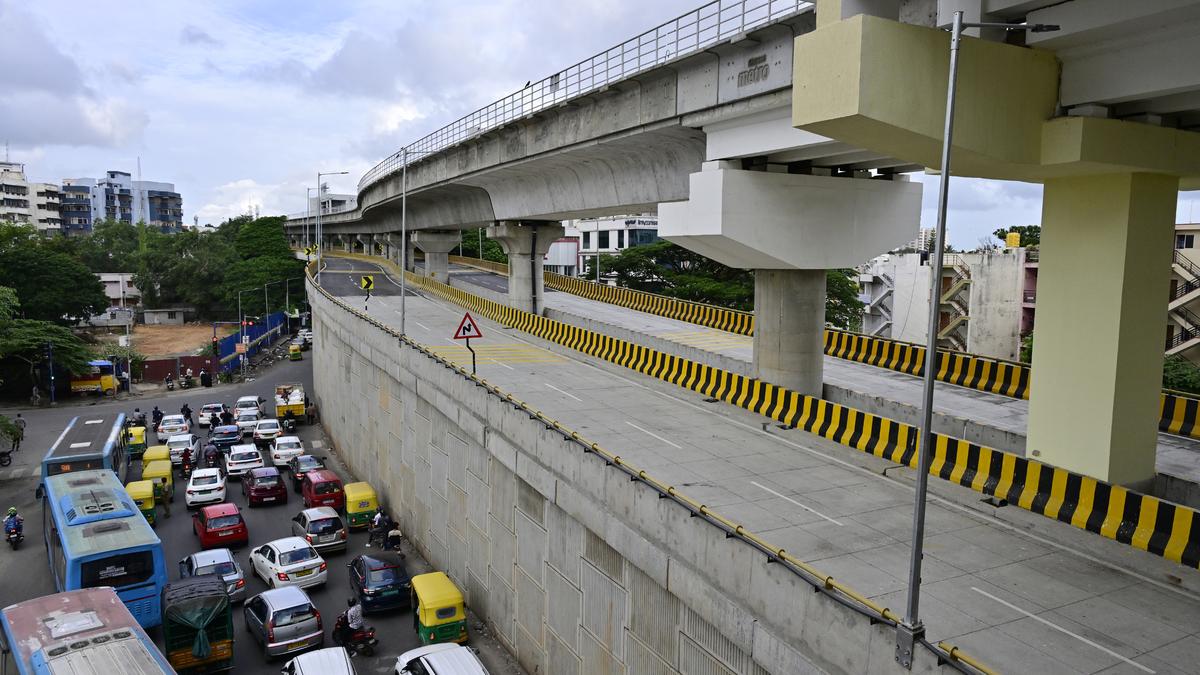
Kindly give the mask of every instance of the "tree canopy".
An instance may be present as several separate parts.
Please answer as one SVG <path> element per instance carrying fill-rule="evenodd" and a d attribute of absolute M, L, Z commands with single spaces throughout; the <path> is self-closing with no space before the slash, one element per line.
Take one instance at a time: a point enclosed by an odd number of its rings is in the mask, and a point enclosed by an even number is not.
<path fill-rule="evenodd" d="M 26 319 L 51 321 L 66 326 L 105 310 L 109 303 L 99 279 L 74 257 L 56 250 L 30 226 L 0 225 L 0 286 L 10 287 L 21 301 L 18 316 Z"/>
<path fill-rule="evenodd" d="M 1025 225 L 998 229 L 993 232 L 994 237 L 1004 242 L 1008 233 L 1015 232 L 1020 235 L 1020 247 L 1032 247 L 1040 245 L 1040 235 L 1041 227 L 1038 225 Z"/>

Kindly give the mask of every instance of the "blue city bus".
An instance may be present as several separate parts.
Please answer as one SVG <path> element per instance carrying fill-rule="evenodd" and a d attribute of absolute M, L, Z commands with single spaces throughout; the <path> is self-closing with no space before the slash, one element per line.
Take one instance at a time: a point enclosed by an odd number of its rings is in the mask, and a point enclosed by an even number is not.
<path fill-rule="evenodd" d="M 162 543 L 113 472 L 101 469 L 66 473 L 48 477 L 44 484 L 43 515 L 43 534 L 52 576 L 59 592 L 103 586 L 113 587 L 132 614 L 145 629 L 161 624 L 160 597 L 167 580 Z"/>
<path fill-rule="evenodd" d="M 77 675 L 159 675 L 175 673 L 112 588 L 97 587 L 43 596 L 8 606 L 0 612 L 0 675 L 55 675 L 66 673 Z"/>
<path fill-rule="evenodd" d="M 122 485 L 126 482 L 128 466 L 127 441 L 124 426 L 126 416 L 122 413 L 80 415 L 73 418 L 43 458 L 41 474 L 43 484 L 48 477 L 65 473 L 103 468 L 115 472 Z"/>

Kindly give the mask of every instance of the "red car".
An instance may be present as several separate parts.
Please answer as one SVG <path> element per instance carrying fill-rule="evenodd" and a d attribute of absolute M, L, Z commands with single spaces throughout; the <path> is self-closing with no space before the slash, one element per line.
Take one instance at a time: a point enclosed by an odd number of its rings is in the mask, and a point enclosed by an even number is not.
<path fill-rule="evenodd" d="M 248 543 L 248 530 L 237 506 L 229 502 L 204 507 L 193 515 L 193 532 L 199 538 L 202 548 L 230 548 Z"/>
<path fill-rule="evenodd" d="M 242 477 L 242 491 L 247 500 L 248 505 L 252 507 L 256 504 L 271 503 L 288 503 L 288 491 L 279 470 L 274 467 L 255 468 Z"/>
<path fill-rule="evenodd" d="M 309 508 L 321 506 L 329 506 L 336 510 L 344 509 L 344 494 L 341 481 L 333 471 L 325 469 L 306 472 L 302 481 L 301 492 L 305 506 Z"/>

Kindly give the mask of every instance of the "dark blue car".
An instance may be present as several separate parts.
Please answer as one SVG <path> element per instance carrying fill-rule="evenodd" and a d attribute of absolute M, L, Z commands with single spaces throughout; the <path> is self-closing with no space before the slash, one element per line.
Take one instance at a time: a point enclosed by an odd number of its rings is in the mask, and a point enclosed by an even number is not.
<path fill-rule="evenodd" d="M 211 438 L 211 442 L 223 451 L 227 451 L 232 445 L 237 444 L 241 442 L 241 433 L 239 429 L 236 425 L 217 426 L 213 431 Z"/>
<path fill-rule="evenodd" d="M 396 553 L 380 552 L 370 554 L 360 555 L 348 564 L 350 584 L 362 605 L 364 611 L 375 611 L 410 607 L 411 581 L 403 563 L 404 556 Z"/>

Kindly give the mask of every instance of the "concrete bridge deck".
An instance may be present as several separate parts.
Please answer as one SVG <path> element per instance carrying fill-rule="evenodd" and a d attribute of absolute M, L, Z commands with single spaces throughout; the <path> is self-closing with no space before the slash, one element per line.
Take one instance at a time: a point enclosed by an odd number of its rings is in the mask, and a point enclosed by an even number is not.
<path fill-rule="evenodd" d="M 617 328 L 623 338 L 638 342 L 637 335 L 653 339 L 641 343 L 679 354 L 695 357 L 695 353 L 682 354 L 683 348 L 723 357 L 712 364 L 750 375 L 752 360 L 752 338 L 606 303 L 563 292 L 552 292 L 548 288 L 545 299 L 548 316 L 610 334 Z M 1024 454 L 1029 401 L 939 382 L 935 398 L 935 410 L 948 418 L 958 418 L 1001 433 L 987 435 L 986 445 Z M 850 398 L 855 393 L 898 404 L 907 410 L 877 410 L 897 419 L 914 414 L 908 421 L 916 424 L 915 411 L 920 409 L 922 398 L 922 380 L 914 376 L 826 355 L 824 361 L 824 377 L 828 390 L 831 384 L 838 392 L 828 391 L 826 397 L 862 408 L 864 402 Z M 1200 484 L 1200 441 L 1171 434 L 1158 433 L 1157 472 L 1194 484 Z M 466 282 L 492 292 L 507 292 L 507 279 L 501 275 L 461 265 L 454 265 L 452 281 Z"/>
<path fill-rule="evenodd" d="M 749 412 L 706 400 L 689 392 L 478 318 L 485 338 L 475 343 L 481 375 L 734 520 L 883 604 L 901 610 L 908 561 L 912 495 L 912 472 L 798 430 L 781 430 Z M 973 492 L 936 480 L 931 483 L 923 608 L 931 638 L 950 640 L 1003 672 L 1072 673 L 1192 673 L 1200 651 L 1200 573 L 1014 507 L 994 508 Z M 444 356 L 469 365 L 469 354 L 450 337 L 464 311 L 457 306 L 424 296 L 407 299 L 408 335 Z M 372 297 L 368 313 L 387 324 L 398 325 L 399 297 Z M 346 274 L 324 275 L 326 287 L 356 305 L 362 296 Z M 328 258 L 330 270 L 360 268 L 365 263 Z M 399 283 L 379 271 L 375 284 Z"/>

